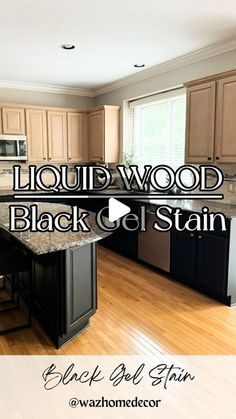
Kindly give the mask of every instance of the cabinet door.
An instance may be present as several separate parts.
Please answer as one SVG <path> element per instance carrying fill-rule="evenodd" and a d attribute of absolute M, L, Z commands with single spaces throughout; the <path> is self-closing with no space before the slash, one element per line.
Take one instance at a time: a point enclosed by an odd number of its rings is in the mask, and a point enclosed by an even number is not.
<path fill-rule="evenodd" d="M 72 162 L 79 162 L 86 161 L 86 152 L 87 142 L 86 133 L 87 115 L 83 113 L 77 113 L 69 112 L 68 115 L 68 160 Z"/>
<path fill-rule="evenodd" d="M 33 258 L 32 262 L 33 290 L 33 306 L 34 314 L 53 341 L 57 344 L 58 335 L 63 333 L 60 305 L 61 288 L 64 277 L 63 273 L 64 269 L 63 252 L 51 252 L 53 253 L 44 254 Z M 20 276 L 20 281 L 21 289 L 23 286 L 23 292 L 27 294 L 27 276 L 24 281 L 22 277 L 25 273 Z"/>
<path fill-rule="evenodd" d="M 221 295 L 225 295 L 226 291 L 227 274 L 228 258 L 228 251 L 229 239 L 226 237 L 222 237 L 205 233 L 201 233 L 197 235 L 197 276 L 196 280 L 198 285 L 206 291 L 211 291 L 214 293 Z"/>
<path fill-rule="evenodd" d="M 171 274 L 178 279 L 188 284 L 193 284 L 195 280 L 196 264 L 196 241 L 195 234 L 193 233 L 182 231 L 177 231 L 173 230 L 171 237 Z"/>
<path fill-rule="evenodd" d="M 47 147 L 47 133 L 46 114 L 46 110 L 28 109 L 26 111 L 26 127 L 28 146 L 28 161 L 33 162 L 40 162 L 46 160 L 48 156 Z"/>
<path fill-rule="evenodd" d="M 48 117 L 48 138 L 49 156 L 49 160 L 55 162 L 67 162 L 67 129 L 66 112 L 60 111 L 48 111 L 47 115 Z"/>
<path fill-rule="evenodd" d="M 105 133 L 104 132 L 104 116 L 105 118 L 104 110 L 98 110 L 100 111 L 96 111 L 89 114 L 89 150 L 90 160 L 95 162 L 104 161 L 105 156 L 104 155 L 105 150 L 104 149 L 104 137 Z"/>
<path fill-rule="evenodd" d="M 217 161 L 224 163 L 236 163 L 236 77 L 234 76 L 219 81 L 217 87 L 217 107 L 216 130 L 216 144 L 215 157 Z"/>
<path fill-rule="evenodd" d="M 2 111 L 0 108 L 0 133 L 2 133 Z"/>
<path fill-rule="evenodd" d="M 88 318 L 95 313 L 97 305 L 96 271 L 96 242 L 88 245 L 80 247 L 77 247 L 66 250 L 66 276 L 67 280 L 65 286 L 65 294 L 66 298 L 65 302 L 66 332 L 68 334 L 78 333 L 78 329 L 84 321 L 88 322 Z"/>
<path fill-rule="evenodd" d="M 6 108 L 2 108 L 3 129 L 3 133 L 6 134 L 16 134 L 25 135 L 25 110 L 22 108 L 8 108 L 4 107 Z"/>
<path fill-rule="evenodd" d="M 214 135 L 215 113 L 215 82 L 207 83 L 197 86 L 191 87 L 187 89 L 187 102 L 186 137 L 186 152 L 185 159 L 186 163 L 196 163 L 213 162 L 214 152 Z"/>

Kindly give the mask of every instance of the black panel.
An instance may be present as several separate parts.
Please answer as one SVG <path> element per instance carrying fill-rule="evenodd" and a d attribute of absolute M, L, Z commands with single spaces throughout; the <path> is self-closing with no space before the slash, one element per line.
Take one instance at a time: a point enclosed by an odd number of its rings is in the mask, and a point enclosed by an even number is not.
<path fill-rule="evenodd" d="M 67 328 L 66 332 L 69 333 L 75 329 L 84 317 L 90 316 L 96 309 L 96 249 L 95 245 L 89 245 L 78 248 L 73 248 L 66 251 L 66 274 L 67 278 L 66 289 L 66 302 L 67 324 Z"/>
<path fill-rule="evenodd" d="M 226 294 L 227 277 L 228 269 L 228 256 L 229 240 L 226 238 L 205 233 L 203 234 L 199 234 L 197 240 L 197 285 L 209 291 L 222 295 Z"/>
<path fill-rule="evenodd" d="M 57 339 L 57 335 L 62 335 L 63 331 L 63 306 L 61 303 L 61 288 L 65 280 L 63 257 L 64 257 L 64 252 L 56 252 L 45 255 L 34 257 L 33 282 L 33 299 L 35 312 L 42 324 L 53 340 Z"/>
<path fill-rule="evenodd" d="M 171 237 L 171 274 L 178 279 L 190 285 L 194 283 L 195 278 L 196 266 L 196 239 L 194 234 L 184 231 L 180 232 L 176 231 L 173 231 Z"/>

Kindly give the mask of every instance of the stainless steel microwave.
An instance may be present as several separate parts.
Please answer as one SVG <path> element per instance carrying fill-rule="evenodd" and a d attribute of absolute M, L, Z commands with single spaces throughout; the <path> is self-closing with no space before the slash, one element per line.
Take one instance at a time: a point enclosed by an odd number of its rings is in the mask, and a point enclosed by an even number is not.
<path fill-rule="evenodd" d="M 0 160 L 27 160 L 27 147 L 26 136 L 18 135 L 0 135 Z"/>

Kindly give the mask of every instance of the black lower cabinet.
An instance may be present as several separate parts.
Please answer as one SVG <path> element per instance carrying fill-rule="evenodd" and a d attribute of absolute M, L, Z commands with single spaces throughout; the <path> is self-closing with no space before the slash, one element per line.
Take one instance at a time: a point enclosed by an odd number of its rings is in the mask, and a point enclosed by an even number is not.
<path fill-rule="evenodd" d="M 227 237 L 222 237 L 205 233 L 197 235 L 197 259 L 198 257 L 196 276 L 197 286 L 205 290 L 213 293 L 217 295 L 226 296 L 227 288 L 228 260 L 228 255 L 229 241 Z"/>
<path fill-rule="evenodd" d="M 202 291 L 215 298 L 227 303 L 227 287 L 228 265 L 229 242 L 229 238 L 227 234 L 221 236 L 213 233 L 192 233 L 181 231 L 172 231 L 171 258 L 171 274 L 177 279 L 193 287 Z"/>
<path fill-rule="evenodd" d="M 128 257 L 134 258 L 138 258 L 138 230 L 137 221 L 133 219 L 130 219 L 125 223 L 129 230 L 127 230 L 122 224 L 110 235 L 99 243 L 110 249 L 118 252 Z M 139 205 L 130 201 L 120 199 L 120 201 L 129 206 L 132 214 L 137 215 L 139 214 Z"/>
<path fill-rule="evenodd" d="M 85 328 L 89 323 L 89 318 L 96 312 L 97 302 L 96 277 L 96 243 L 92 243 L 85 246 L 72 248 L 65 250 L 32 257 L 33 293 L 33 310 L 35 316 L 55 345 L 58 348 L 70 340 Z M 28 280 L 27 275 L 21 274 L 20 281 L 20 287 L 22 296 L 27 299 Z"/>
<path fill-rule="evenodd" d="M 138 254 L 138 231 L 129 231 L 125 230 L 121 225 L 113 234 L 106 238 L 101 241 L 101 244 L 110 249 L 118 252 L 125 255 L 126 256 L 134 258 L 137 258 Z"/>
<path fill-rule="evenodd" d="M 181 232 L 173 231 L 171 237 L 171 274 L 177 279 L 181 280 L 187 284 L 191 285 L 195 282 L 196 264 L 196 243 L 195 234 L 183 231 Z"/>

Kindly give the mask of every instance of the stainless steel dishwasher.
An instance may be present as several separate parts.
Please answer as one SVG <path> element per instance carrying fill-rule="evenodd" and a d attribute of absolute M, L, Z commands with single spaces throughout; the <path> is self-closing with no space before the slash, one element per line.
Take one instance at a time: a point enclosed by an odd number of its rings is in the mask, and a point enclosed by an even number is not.
<path fill-rule="evenodd" d="M 170 272 L 170 231 L 166 232 L 162 232 L 157 230 L 153 228 L 153 224 L 157 221 L 157 218 L 154 212 L 147 212 L 147 232 L 139 232 L 138 241 L 138 258 L 146 262 L 167 272 Z M 166 227 L 166 223 L 162 220 L 158 220 L 158 223 L 162 227 Z"/>

